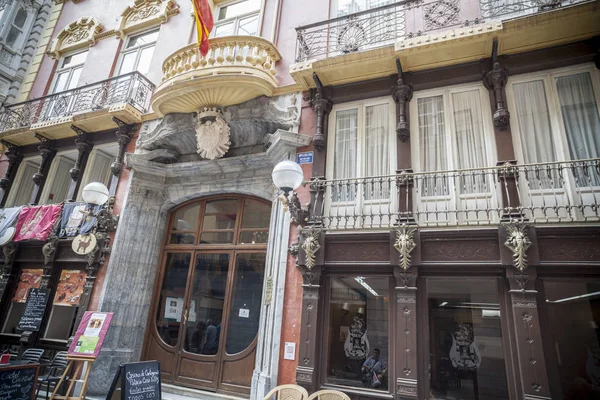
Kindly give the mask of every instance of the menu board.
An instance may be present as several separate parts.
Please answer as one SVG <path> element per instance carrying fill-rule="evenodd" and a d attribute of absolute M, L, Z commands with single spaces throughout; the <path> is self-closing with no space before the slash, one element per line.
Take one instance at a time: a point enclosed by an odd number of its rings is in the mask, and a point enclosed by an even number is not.
<path fill-rule="evenodd" d="M 161 387 L 160 366 L 157 361 L 145 361 L 132 363 L 121 364 L 115 375 L 106 399 L 113 400 L 121 399 L 132 400 L 156 400 L 161 399 Z"/>
<path fill-rule="evenodd" d="M 53 303 L 54 305 L 69 306 L 78 306 L 80 302 L 83 292 L 87 275 L 84 271 L 78 270 L 62 270 L 60 278 L 55 295 Z"/>
<path fill-rule="evenodd" d="M 3 367 L 0 371 L 0 400 L 34 400 L 36 388 L 39 365 L 22 365 L 18 366 Z"/>
<path fill-rule="evenodd" d="M 23 269 L 19 278 L 19 282 L 13 298 L 12 300 L 13 302 L 24 303 L 26 302 L 29 289 L 34 288 L 39 288 L 41 284 L 41 281 L 43 273 L 43 269 Z"/>
<path fill-rule="evenodd" d="M 50 289 L 31 288 L 28 294 L 24 312 L 21 316 L 18 326 L 18 328 L 24 331 L 39 331 L 41 326 L 46 307 L 50 294 Z"/>
<path fill-rule="evenodd" d="M 108 330 L 113 313 L 85 311 L 72 343 L 68 351 L 69 355 L 80 355 L 97 357 L 99 353 Z"/>

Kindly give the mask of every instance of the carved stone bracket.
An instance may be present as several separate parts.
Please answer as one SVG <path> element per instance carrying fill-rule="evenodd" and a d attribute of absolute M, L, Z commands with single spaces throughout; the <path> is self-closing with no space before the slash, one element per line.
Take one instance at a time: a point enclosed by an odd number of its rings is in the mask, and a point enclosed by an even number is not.
<path fill-rule="evenodd" d="M 0 199 L 0 207 L 4 206 L 7 196 L 8 192 L 11 187 L 17 171 L 20 164 L 23 159 L 21 148 L 8 143 L 3 141 L 3 143 L 8 149 L 4 154 L 8 161 L 7 170 L 6 168 L 5 174 L 0 181 L 0 187 L 3 191 L 2 197 Z"/>
<path fill-rule="evenodd" d="M 73 125 L 72 124 L 71 129 L 75 131 L 78 137 L 75 140 L 76 147 L 78 151 L 78 156 L 74 166 L 69 172 L 71 177 L 73 181 L 78 181 L 81 171 L 82 164 L 83 164 L 93 145 L 88 139 L 89 135 L 87 132 Z"/>
<path fill-rule="evenodd" d="M 289 197 L 287 202 L 287 206 L 291 216 L 291 222 L 296 223 L 302 226 L 309 222 L 310 214 L 310 203 L 305 204 L 306 208 L 303 208 L 296 193 L 297 192 L 292 192 Z"/>
<path fill-rule="evenodd" d="M 313 108 L 316 114 L 316 132 L 313 141 L 315 149 L 322 152 L 326 147 L 325 124 L 326 117 L 330 111 L 332 104 L 330 100 L 324 96 L 324 88 L 319 78 L 316 73 L 313 73 L 313 78 L 316 85 L 316 91 L 314 91 L 311 102 Z"/>
<path fill-rule="evenodd" d="M 404 142 L 408 140 L 410 136 L 410 126 L 408 118 L 408 111 L 409 103 L 413 96 L 413 91 L 412 86 L 404 83 L 402 68 L 399 58 L 396 58 L 396 65 L 398 73 L 398 79 L 396 84 L 392 89 L 392 95 L 397 105 L 397 121 L 396 132 L 399 139 Z"/>
<path fill-rule="evenodd" d="M 114 176 L 117 180 L 120 175 L 123 165 L 124 156 L 126 147 L 132 137 L 132 126 L 127 124 L 123 121 L 115 117 L 112 117 L 113 122 L 119 126 L 116 132 L 117 140 L 119 146 L 119 150 L 114 162 L 111 165 L 111 171 Z M 111 183 L 111 190 L 113 185 Z"/>
<path fill-rule="evenodd" d="M 493 122 L 496 127 L 502 131 L 506 130 L 508 128 L 510 120 L 510 115 L 504 101 L 503 92 L 507 81 L 508 75 L 506 69 L 502 68 L 500 64 L 497 60 L 497 52 L 498 42 L 495 37 L 493 44 L 492 59 L 492 67 L 491 71 L 487 72 L 484 77 L 483 82 L 486 88 L 493 91 L 495 109 L 493 113 Z"/>
<path fill-rule="evenodd" d="M 417 246 L 414 239 L 417 228 L 409 228 L 407 224 L 402 224 L 400 228 L 396 231 L 396 239 L 394 244 L 394 248 L 398 251 L 399 255 L 399 266 L 403 271 L 407 271 L 411 266 L 411 253 Z"/>
<path fill-rule="evenodd" d="M 527 233 L 527 225 L 523 223 L 519 223 L 511 222 L 503 225 L 507 231 L 507 238 L 504 245 L 512 251 L 513 255 L 513 264 L 521 273 L 528 267 L 527 260 L 528 262 L 527 251 L 532 243 Z"/>

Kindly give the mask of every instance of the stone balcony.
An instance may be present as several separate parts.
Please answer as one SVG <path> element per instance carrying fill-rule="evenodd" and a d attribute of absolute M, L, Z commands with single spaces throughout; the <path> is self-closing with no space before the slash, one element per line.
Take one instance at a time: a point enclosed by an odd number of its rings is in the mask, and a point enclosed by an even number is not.
<path fill-rule="evenodd" d="M 588 39 L 600 34 L 600 5 L 599 1 L 571 0 L 519 0 L 509 1 L 487 0 L 404 0 L 367 10 L 315 23 L 297 28 L 296 63 L 290 66 L 290 74 L 304 90 L 315 86 L 312 76 L 315 71 L 324 85 L 339 85 L 384 77 L 396 73 L 396 58 L 400 59 L 403 71 L 408 72 L 444 67 L 455 64 L 472 62 L 491 57 L 494 39 L 498 39 L 498 55 L 509 55 Z"/>
<path fill-rule="evenodd" d="M 275 79 L 275 64 L 281 57 L 276 47 L 268 41 L 260 37 L 244 36 L 228 36 L 210 39 L 210 50 L 206 56 L 201 56 L 195 44 L 188 45 L 171 54 L 163 63 L 163 80 L 152 96 L 152 107 L 155 112 L 162 116 L 172 112 L 192 112 L 202 108 L 216 106 L 223 107 L 241 103 L 263 95 L 271 96 L 278 85 Z"/>
<path fill-rule="evenodd" d="M 116 128 L 113 116 L 128 124 L 141 123 L 143 114 L 148 111 L 150 98 L 154 85 L 138 72 L 134 72 L 124 75 L 24 102 L 7 106 L 0 111 L 0 138 L 14 145 L 21 146 L 39 142 L 32 133 L 37 133 L 50 140 L 76 136 L 72 126 L 87 132 L 94 132 Z"/>

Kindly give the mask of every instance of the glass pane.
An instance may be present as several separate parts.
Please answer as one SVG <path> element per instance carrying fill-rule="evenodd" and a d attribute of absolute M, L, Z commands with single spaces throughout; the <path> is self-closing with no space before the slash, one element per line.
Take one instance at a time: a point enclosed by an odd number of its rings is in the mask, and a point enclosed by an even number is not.
<path fill-rule="evenodd" d="M 217 37 L 229 36 L 234 34 L 235 22 L 231 22 L 230 23 L 222 24 L 217 26 L 216 25 L 214 29 L 215 31 L 214 36 Z"/>
<path fill-rule="evenodd" d="M 331 278 L 330 313 L 329 325 L 330 331 L 328 355 L 329 359 L 327 383 L 357 387 L 365 387 L 388 391 L 388 378 L 389 341 L 388 334 L 389 280 L 387 277 L 357 277 Z"/>
<path fill-rule="evenodd" d="M 197 230 L 199 215 L 200 205 L 194 205 L 180 210 L 174 215 L 173 222 L 172 231 L 190 231 L 194 232 Z"/>
<path fill-rule="evenodd" d="M 11 27 L 7 36 L 6 40 L 6 44 L 11 47 L 14 47 L 18 39 L 21 34 L 20 30 L 14 27 Z"/>
<path fill-rule="evenodd" d="M 17 26 L 19 28 L 23 28 L 27 19 L 27 13 L 22 7 L 17 13 L 14 20 L 13 25 Z"/>
<path fill-rule="evenodd" d="M 351 178 L 357 177 L 356 165 L 357 147 L 357 137 L 358 109 L 353 109 L 336 112 L 335 154 L 334 161 L 334 179 Z M 342 184 L 338 187 L 334 185 L 333 198 L 334 201 L 353 201 L 355 193 L 348 189 L 349 185 Z"/>
<path fill-rule="evenodd" d="M 20 168 L 24 169 L 22 176 L 19 182 L 15 182 L 16 186 L 13 183 L 13 190 L 16 190 L 16 193 L 11 205 L 19 206 L 27 204 L 30 202 L 33 189 L 34 185 L 32 178 L 39 168 L 39 164 L 27 163 L 23 162 Z"/>
<path fill-rule="evenodd" d="M 176 345 L 182 317 L 185 290 L 191 255 L 190 253 L 169 253 L 167 257 L 164 275 L 161 288 L 159 304 L 157 311 L 157 330 L 162 340 L 167 344 L 171 346 Z"/>
<path fill-rule="evenodd" d="M 69 71 L 65 71 L 60 73 L 58 75 L 54 86 L 53 93 L 57 93 L 66 90 L 69 75 Z"/>
<path fill-rule="evenodd" d="M 119 75 L 127 74 L 128 73 L 134 71 L 136 58 L 137 57 L 137 53 L 136 51 L 123 55 L 122 62 L 120 68 Z"/>
<path fill-rule="evenodd" d="M 142 74 L 147 74 L 149 70 L 155 46 L 150 46 L 152 47 L 143 48 L 145 49 L 141 50 L 140 57 L 138 62 L 137 71 L 141 73 Z"/>
<path fill-rule="evenodd" d="M 17 332 L 17 327 L 21 317 L 25 309 L 25 303 L 12 302 L 6 319 L 5 320 L 4 325 L 2 331 L 4 333 L 15 334 L 20 332 Z"/>
<path fill-rule="evenodd" d="M 502 338 L 500 309 L 495 279 L 427 279 L 429 318 L 430 374 L 430 391 L 434 398 L 479 399 L 508 399 L 508 394 Z"/>
<path fill-rule="evenodd" d="M 558 281 L 544 280 L 545 301 L 547 308 L 547 319 L 549 324 L 551 347 L 555 353 L 558 367 L 559 381 L 554 383 L 560 386 L 564 399 L 597 399 L 600 395 L 600 282 L 584 281 Z"/>
<path fill-rule="evenodd" d="M 208 201 L 206 204 L 206 208 L 202 228 L 203 230 L 224 229 L 234 229 L 236 220 L 238 204 L 238 199 L 233 200 L 222 200 Z"/>
<path fill-rule="evenodd" d="M 56 339 L 67 340 L 70 336 L 75 320 L 78 307 L 72 307 L 56 305 L 53 305 L 44 337 L 50 339 Z"/>
<path fill-rule="evenodd" d="M 194 273 L 193 284 L 185 334 L 184 349 L 189 352 L 208 355 L 214 355 L 218 353 L 225 294 L 229 264 L 229 254 L 197 254 Z"/>
<path fill-rule="evenodd" d="M 258 15 L 256 15 L 243 19 L 239 20 L 238 30 L 237 35 L 244 35 L 253 36 L 257 35 L 258 31 Z"/>
<path fill-rule="evenodd" d="M 88 52 L 87 50 L 70 56 L 66 56 L 63 61 L 62 67 L 61 68 L 82 64 L 85 62 Z"/>
<path fill-rule="evenodd" d="M 246 349 L 252 342 L 256 336 L 258 330 L 261 304 L 264 275 L 264 270 L 266 257 L 266 253 L 238 254 L 236 258 L 236 275 L 233 290 L 233 296 L 228 324 L 226 351 L 229 354 L 236 354 Z"/>
<path fill-rule="evenodd" d="M 75 162 L 65 158 L 61 157 L 54 160 L 58 165 L 54 175 L 51 179 L 51 184 L 49 192 L 46 199 L 43 200 L 42 204 L 56 204 L 65 201 L 72 181 L 70 174 L 70 170 L 75 166 Z"/>
<path fill-rule="evenodd" d="M 261 0 L 246 0 L 227 6 L 221 7 L 219 10 L 218 21 L 222 20 L 245 14 L 259 9 Z"/>
<path fill-rule="evenodd" d="M 67 90 L 73 89 L 77 87 L 82 70 L 83 67 L 79 67 L 72 70 L 72 72 L 70 80 L 68 84 Z"/>
<path fill-rule="evenodd" d="M 424 172 L 443 171 L 448 170 L 447 148 L 445 126 L 443 97 L 441 95 L 432 97 L 418 99 L 419 148 L 421 159 L 420 166 L 420 170 Z M 435 177 L 424 178 L 421 191 L 421 196 L 427 196 L 444 195 L 448 193 L 448 186 L 445 178 Z"/>
<path fill-rule="evenodd" d="M 560 103 L 569 149 L 570 156 L 572 160 L 596 158 L 600 157 L 600 118 L 590 75 L 588 72 L 557 78 L 557 86 Z M 600 180 L 597 173 L 586 179 L 584 173 L 578 173 L 578 181 L 583 186 L 600 185 Z"/>
<path fill-rule="evenodd" d="M 204 232 L 201 236 L 200 244 L 224 244 L 233 242 L 234 234 L 233 232 Z"/>
<path fill-rule="evenodd" d="M 243 231 L 240 233 L 239 244 L 264 244 L 268 242 L 268 231 Z"/>
<path fill-rule="evenodd" d="M 390 143 L 389 116 L 389 104 L 383 104 L 381 105 L 369 106 L 365 108 L 366 117 L 365 120 L 365 144 L 366 148 L 365 157 L 365 176 L 382 176 L 389 175 L 390 171 L 389 153 Z M 388 199 L 390 191 L 390 186 L 388 180 L 372 182 L 365 186 L 365 198 L 368 200 L 373 200 Z"/>
<path fill-rule="evenodd" d="M 149 32 L 134 36 L 130 38 L 128 43 L 127 48 L 138 46 L 155 42 L 158 38 L 159 32 L 158 30 L 150 32 Z"/>
<path fill-rule="evenodd" d="M 242 224 L 242 228 L 268 228 L 270 220 L 271 205 L 269 204 L 253 200 L 246 199 L 244 203 L 243 212 Z"/>

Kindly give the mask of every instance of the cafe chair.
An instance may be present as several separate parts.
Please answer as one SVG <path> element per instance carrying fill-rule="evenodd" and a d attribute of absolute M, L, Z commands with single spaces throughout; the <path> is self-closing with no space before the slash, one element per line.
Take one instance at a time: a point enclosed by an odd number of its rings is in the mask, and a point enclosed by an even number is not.
<path fill-rule="evenodd" d="M 21 355 L 20 360 L 28 361 L 31 364 L 38 364 L 44 352 L 44 349 L 31 348 L 26 350 L 25 350 L 23 354 Z"/>
<path fill-rule="evenodd" d="M 351 400 L 349 396 L 342 392 L 334 390 L 320 390 L 310 395 L 307 400 Z"/>
<path fill-rule="evenodd" d="M 275 400 L 307 400 L 308 396 L 308 392 L 302 387 L 297 385 L 289 384 L 281 385 L 274 388 L 264 397 L 264 400 L 270 400 L 275 394 Z"/>
<path fill-rule="evenodd" d="M 53 389 L 58 382 L 61 378 L 64 371 L 68 364 L 67 355 L 67 351 L 61 351 L 56 353 L 51 363 L 48 368 L 47 373 L 38 377 L 38 385 L 35 398 L 37 398 L 40 391 L 44 384 L 46 385 L 46 394 L 45 398 L 48 399 L 50 392 L 51 388 Z"/>

